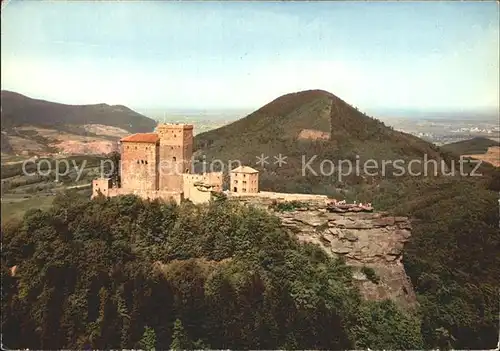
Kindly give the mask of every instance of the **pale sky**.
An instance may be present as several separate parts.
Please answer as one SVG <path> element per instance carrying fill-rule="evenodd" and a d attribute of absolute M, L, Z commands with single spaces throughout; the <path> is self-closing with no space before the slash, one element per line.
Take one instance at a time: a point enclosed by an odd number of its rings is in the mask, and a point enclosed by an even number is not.
<path fill-rule="evenodd" d="M 499 5 L 495 2 L 289 2 L 202 2 L 131 1 L 109 2 L 12 0 L 2 7 L 1 32 L 1 87 L 33 97 L 71 104 L 103 103 L 127 105 L 132 108 L 183 108 L 202 109 L 225 108 L 257 108 L 283 94 L 308 89 L 325 89 L 365 111 L 385 109 L 452 110 L 499 109 Z"/>

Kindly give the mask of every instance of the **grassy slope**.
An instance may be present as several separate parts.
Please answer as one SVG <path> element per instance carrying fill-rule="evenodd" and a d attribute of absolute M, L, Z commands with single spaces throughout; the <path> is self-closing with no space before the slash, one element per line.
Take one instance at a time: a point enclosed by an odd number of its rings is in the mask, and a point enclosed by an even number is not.
<path fill-rule="evenodd" d="M 24 214 L 29 210 L 33 209 L 48 210 L 52 204 L 54 198 L 49 196 L 31 196 L 27 198 L 17 201 L 6 201 L 2 198 L 1 209 L 1 213 L 2 221 L 7 221 L 13 219 L 21 219 Z"/>
<path fill-rule="evenodd" d="M 20 219 L 29 209 L 48 209 L 52 203 L 53 199 L 53 194 L 63 191 L 68 187 L 90 183 L 94 177 L 94 172 L 104 158 L 97 156 L 75 156 L 67 159 L 72 168 L 75 162 L 79 170 L 85 161 L 85 167 L 82 176 L 78 183 L 75 180 L 76 174 L 74 169 L 68 175 L 60 177 L 60 183 L 55 183 L 55 160 L 50 158 L 52 172 L 47 176 L 31 176 L 23 175 L 22 162 L 10 164 L 2 164 L 1 170 L 2 190 L 1 216 L 3 221 L 13 219 Z M 37 164 L 33 163 L 28 163 L 26 166 L 27 173 L 36 172 Z M 88 197 L 90 197 L 90 192 L 86 189 L 74 190 Z M 47 169 L 46 165 L 39 167 L 44 173 Z M 59 172 L 64 173 L 63 165 Z M 37 163 L 41 161 L 46 159 L 38 159 Z"/>
<path fill-rule="evenodd" d="M 446 151 L 454 153 L 460 155 L 482 154 L 486 153 L 489 147 L 494 146 L 499 146 L 500 143 L 494 141 L 490 139 L 482 137 L 477 137 L 471 139 L 452 143 L 444 145 L 441 148 Z"/>

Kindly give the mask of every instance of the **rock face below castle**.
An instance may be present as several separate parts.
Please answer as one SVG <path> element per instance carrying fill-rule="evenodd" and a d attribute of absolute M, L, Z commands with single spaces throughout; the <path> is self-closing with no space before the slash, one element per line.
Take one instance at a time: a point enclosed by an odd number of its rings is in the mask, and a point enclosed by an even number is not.
<path fill-rule="evenodd" d="M 347 264 L 353 267 L 353 277 L 363 296 L 369 300 L 378 300 L 391 299 L 401 307 L 410 308 L 416 305 L 416 298 L 413 288 L 402 263 L 402 253 L 404 244 L 411 238 L 411 225 L 408 217 L 394 217 L 382 212 L 356 212 L 332 213 L 327 211 L 324 201 L 307 201 L 307 207 L 295 211 L 283 212 L 272 211 L 282 220 L 282 225 L 286 228 L 301 241 L 317 244 L 331 256 L 343 256 Z M 266 208 L 272 203 L 269 199 L 255 197 L 246 199 L 241 198 L 238 200 Z M 373 282 L 363 272 L 362 267 L 372 268 L 379 279 L 378 283 Z"/>
<path fill-rule="evenodd" d="M 402 262 L 402 255 L 403 245 L 411 236 L 411 227 L 409 221 L 406 217 L 396 217 L 386 216 L 382 213 L 361 213 L 347 212 L 342 214 L 325 212 L 318 209 L 317 210 L 274 213 L 281 218 L 284 226 L 290 229 L 302 241 L 316 243 L 332 256 L 344 256 L 347 264 L 356 267 L 354 277 L 362 293 L 367 299 L 380 300 L 389 298 L 403 305 L 412 305 L 416 301 L 412 286 L 407 277 Z M 363 266 L 371 267 L 380 279 L 378 285 L 372 282 L 360 271 Z"/>

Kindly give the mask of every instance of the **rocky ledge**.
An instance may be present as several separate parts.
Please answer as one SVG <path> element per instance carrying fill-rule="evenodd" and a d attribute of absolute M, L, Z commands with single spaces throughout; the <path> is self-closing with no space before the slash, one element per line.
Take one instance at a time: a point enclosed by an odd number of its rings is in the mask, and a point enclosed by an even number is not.
<path fill-rule="evenodd" d="M 280 199 L 273 199 L 264 196 L 240 197 L 237 201 L 265 209 L 271 212 L 280 218 L 284 227 L 301 241 L 315 243 L 325 250 L 331 256 L 343 256 L 347 264 L 353 267 L 353 278 L 365 298 L 371 300 L 378 300 L 391 299 L 401 307 L 410 308 L 416 305 L 416 297 L 409 279 L 406 274 L 402 261 L 403 246 L 411 237 L 411 223 L 407 217 L 395 217 L 383 212 L 374 211 L 372 207 L 364 208 L 351 204 L 339 206 L 335 205 L 321 197 L 316 200 L 310 199 L 305 202 L 300 202 L 303 207 L 290 211 L 278 211 L 274 210 L 276 203 L 286 202 L 286 198 Z"/>
<path fill-rule="evenodd" d="M 376 300 L 391 299 L 400 305 L 407 307 L 416 304 L 415 294 L 402 264 L 402 252 L 404 244 L 411 236 L 411 223 L 407 217 L 394 217 L 382 212 L 370 212 L 348 211 L 341 213 L 331 213 L 325 208 L 317 208 L 315 209 L 299 210 L 287 212 L 273 212 L 282 220 L 282 224 L 297 236 L 301 241 L 316 243 L 332 256 L 343 256 L 348 264 L 354 267 L 354 278 L 361 292 L 367 299 Z M 374 275 L 366 274 L 369 269 L 365 267 L 373 269 Z"/>

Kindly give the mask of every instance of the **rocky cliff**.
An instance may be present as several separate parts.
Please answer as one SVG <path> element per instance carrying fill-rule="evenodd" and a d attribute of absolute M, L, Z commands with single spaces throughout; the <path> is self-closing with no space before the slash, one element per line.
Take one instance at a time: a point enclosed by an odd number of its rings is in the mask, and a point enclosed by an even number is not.
<path fill-rule="evenodd" d="M 394 217 L 382 212 L 360 212 L 348 211 L 341 213 L 332 213 L 328 211 L 323 201 L 307 202 L 307 208 L 300 208 L 293 211 L 280 212 L 271 210 L 274 214 L 280 218 L 285 227 L 302 241 L 316 243 L 329 254 L 335 256 L 343 256 L 348 264 L 354 267 L 353 277 L 361 292 L 364 297 L 371 300 L 381 300 L 389 298 L 404 307 L 413 307 L 416 303 L 416 297 L 409 279 L 406 274 L 402 261 L 402 252 L 404 244 L 411 236 L 411 223 L 407 217 Z M 254 197 L 238 200 L 269 209 L 272 200 Z"/>

